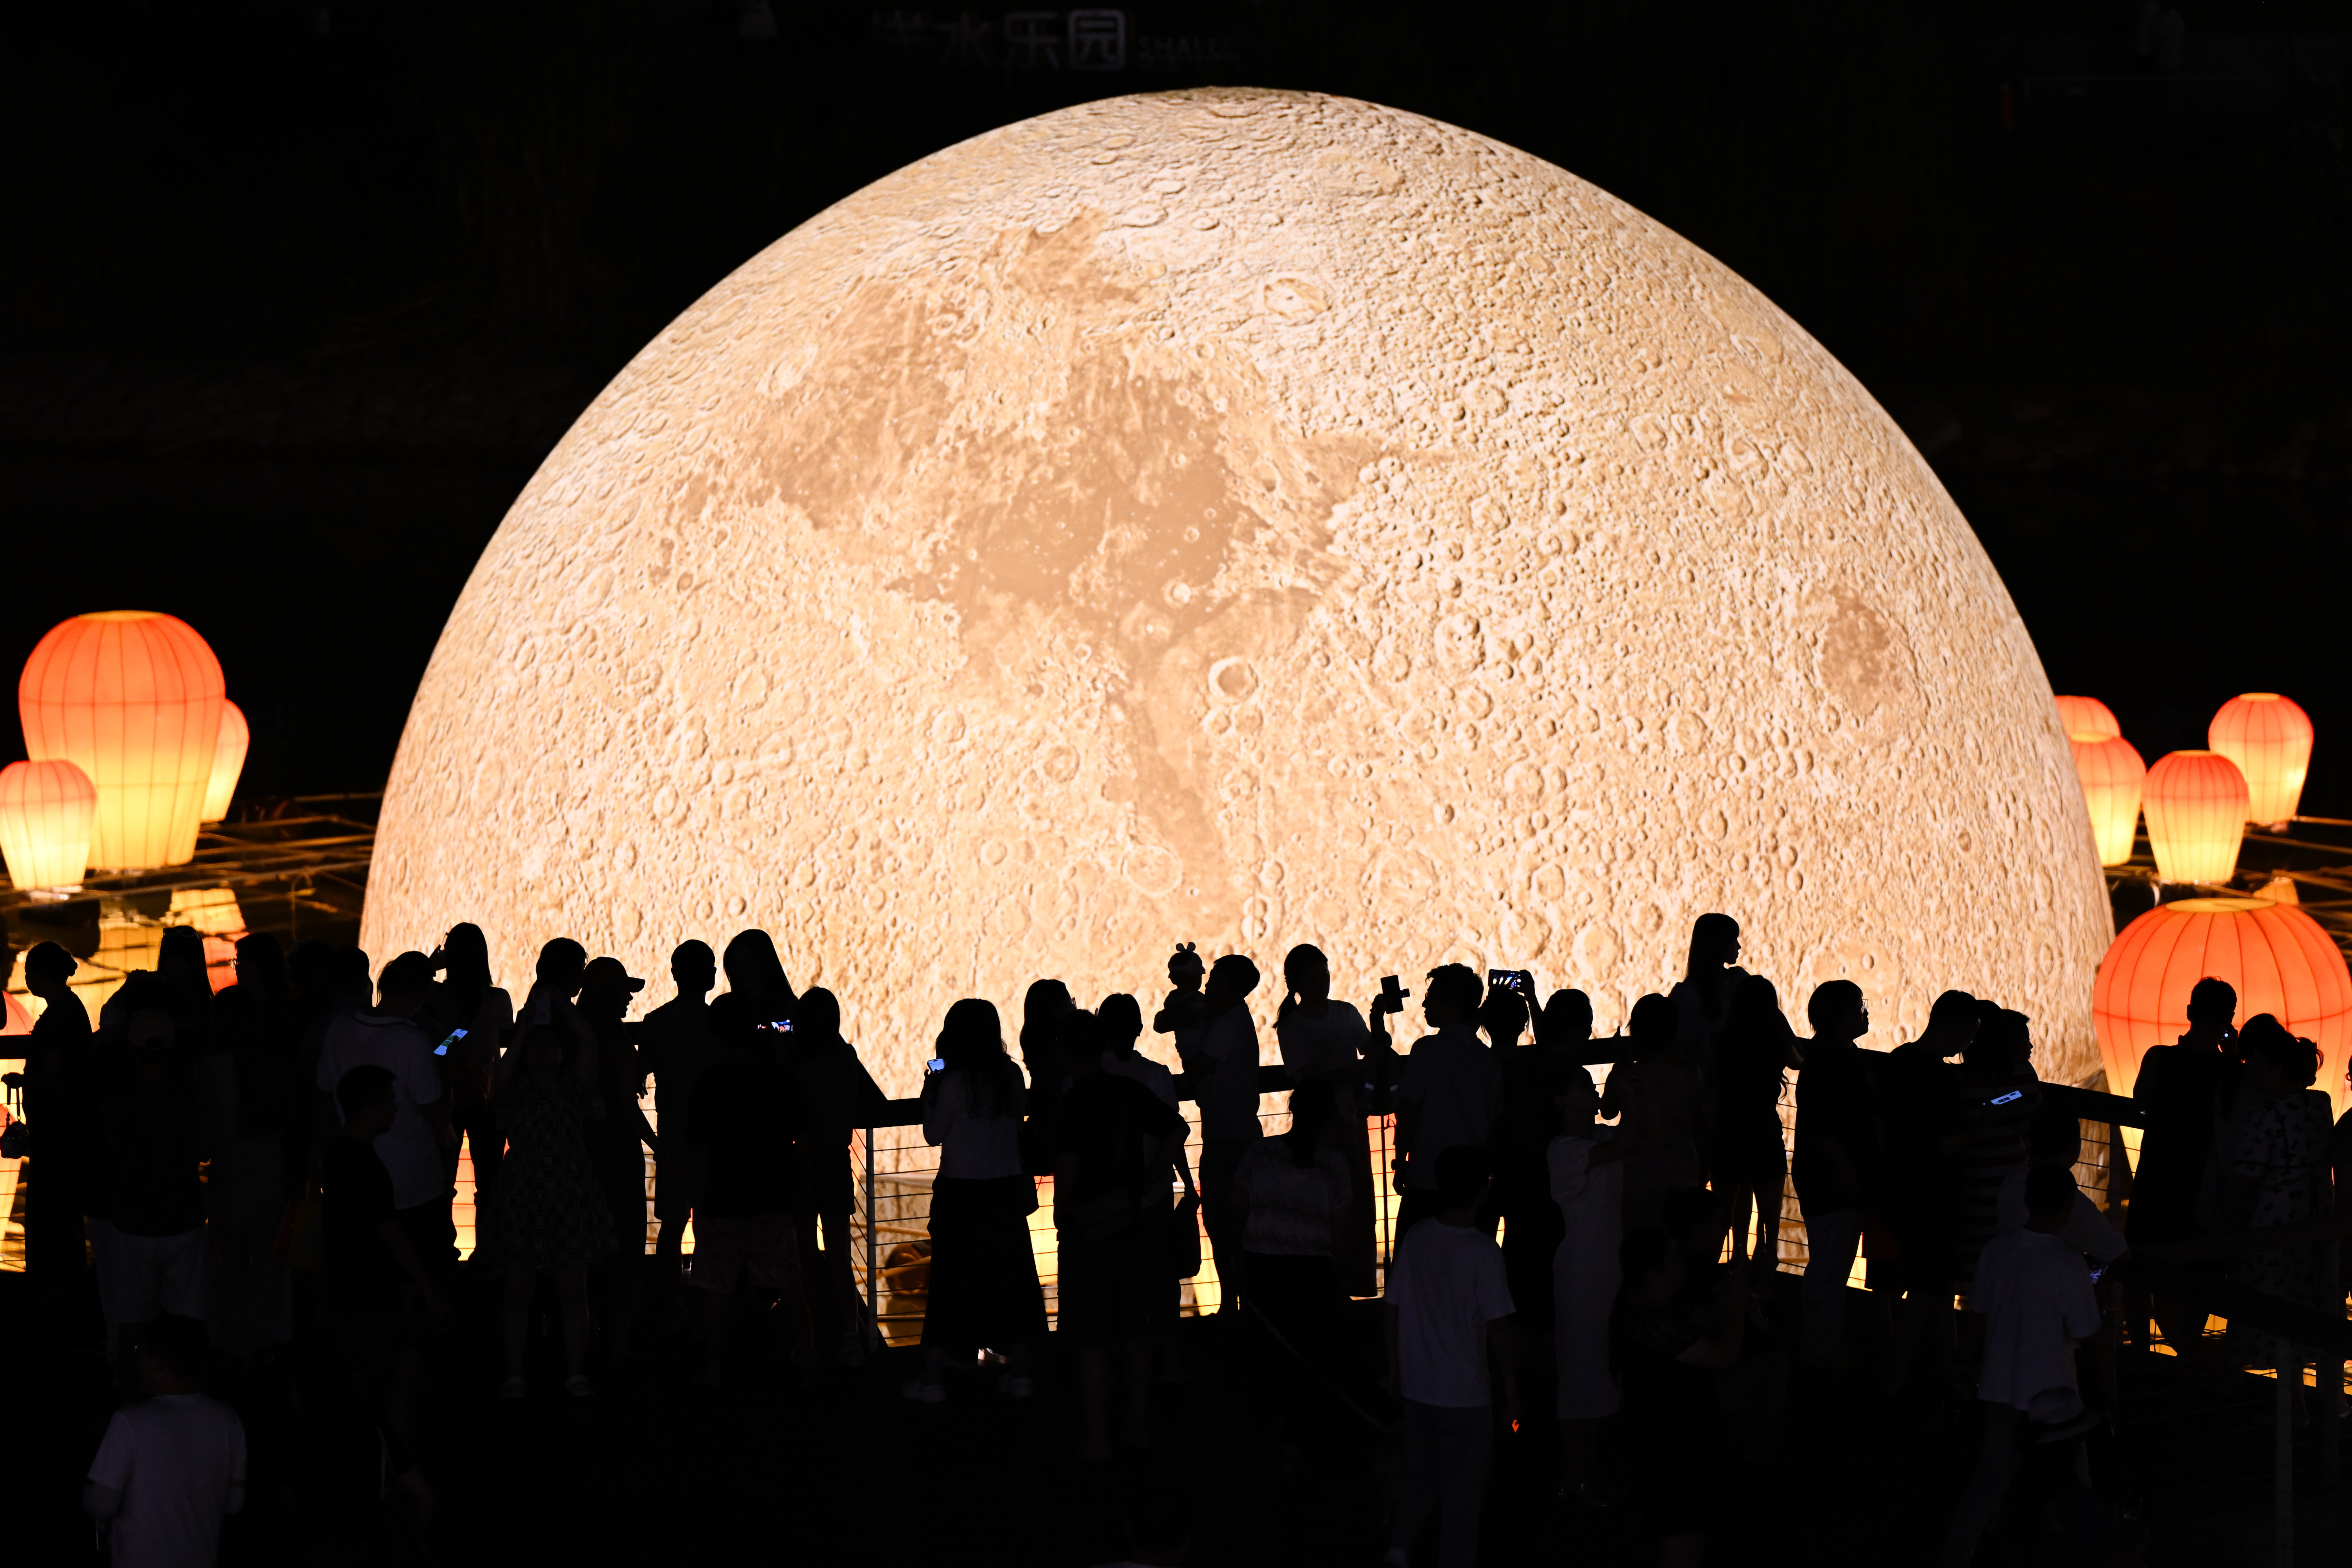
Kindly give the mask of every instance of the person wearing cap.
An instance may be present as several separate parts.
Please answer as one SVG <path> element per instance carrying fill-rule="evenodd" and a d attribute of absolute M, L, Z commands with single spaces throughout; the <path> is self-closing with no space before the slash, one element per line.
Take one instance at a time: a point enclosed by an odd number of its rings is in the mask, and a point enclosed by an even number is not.
<path fill-rule="evenodd" d="M 405 952 L 387 963 L 378 977 L 379 1002 L 374 1008 L 337 1017 L 330 1026 L 320 1049 L 314 1080 L 318 1092 L 311 1166 L 314 1184 L 326 1147 L 343 1122 L 334 1091 L 352 1068 L 367 1064 L 384 1068 L 394 1076 L 394 1114 L 390 1129 L 375 1140 L 375 1149 L 392 1179 L 396 1215 L 419 1258 L 444 1286 L 455 1261 L 455 1231 L 451 1209 L 456 1135 L 449 1120 L 446 1092 L 435 1064 L 434 1043 L 414 1020 L 431 999 L 434 970 L 423 952 Z M 408 1310 L 421 1320 L 424 1300 L 413 1292 Z"/>
<path fill-rule="evenodd" d="M 646 1251 L 646 1150 L 659 1151 L 658 1137 L 644 1114 L 645 1071 L 625 1018 L 646 982 L 632 975 L 616 957 L 599 956 L 584 966 L 577 1006 L 594 1044 L 599 1090 L 607 1113 L 589 1122 L 585 1130 L 589 1155 L 612 1222 L 616 1251 L 592 1272 L 592 1302 L 604 1336 L 606 1352 L 618 1361 L 629 1358 Z"/>
<path fill-rule="evenodd" d="M 102 1312 L 108 1324 L 110 1349 L 121 1345 L 127 1331 L 164 1313 L 201 1319 L 205 1311 L 204 1225 L 205 1197 L 200 1173 L 200 1126 L 191 1065 L 171 1013 L 152 1006 L 135 1011 L 124 1021 L 121 1049 L 103 1110 L 110 1205 L 110 1219 L 93 1226 L 93 1251 Z"/>

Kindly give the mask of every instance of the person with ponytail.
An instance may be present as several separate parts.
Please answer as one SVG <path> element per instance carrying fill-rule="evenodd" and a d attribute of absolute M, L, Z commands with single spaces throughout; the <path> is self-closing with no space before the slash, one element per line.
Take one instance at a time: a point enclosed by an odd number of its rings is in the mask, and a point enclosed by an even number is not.
<path fill-rule="evenodd" d="M 1364 1060 L 1371 1049 L 1372 1035 L 1363 1014 L 1349 1002 L 1332 999 L 1328 961 L 1319 948 L 1302 942 L 1289 951 L 1283 962 L 1286 992 L 1278 1007 L 1275 1028 L 1283 1063 L 1294 1083 L 1322 1082 L 1330 1091 L 1333 1108 L 1325 1124 L 1324 1142 L 1343 1162 L 1350 1181 L 1347 1234 L 1336 1242 L 1333 1261 L 1340 1289 L 1352 1297 L 1377 1293 L 1373 1194 L 1370 1139 L 1361 1088 Z"/>

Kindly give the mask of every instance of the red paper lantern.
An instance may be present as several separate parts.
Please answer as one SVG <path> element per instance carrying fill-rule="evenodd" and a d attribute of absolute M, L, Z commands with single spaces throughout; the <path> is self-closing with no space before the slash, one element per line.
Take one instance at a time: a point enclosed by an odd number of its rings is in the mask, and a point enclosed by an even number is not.
<path fill-rule="evenodd" d="M 2148 770 L 2142 793 L 2149 838 L 2161 881 L 2213 885 L 2225 884 L 2234 872 L 2244 829 L 2248 795 L 2244 777 L 2229 759 L 2210 751 L 2182 751 L 2167 754 Z"/>
<path fill-rule="evenodd" d="M 2243 773 L 2249 792 L 2249 821 L 2259 824 L 2284 823 L 2295 816 L 2314 743 L 2314 728 L 2307 715 L 2294 701 L 2274 693 L 2248 693 L 2224 703 L 2208 727 L 2210 750 L 2229 758 Z"/>
<path fill-rule="evenodd" d="M 2130 1094 L 2141 1058 L 2151 1046 L 2172 1043 L 2188 1026 L 2186 1007 L 2193 985 L 2207 975 L 2225 981 L 2238 991 L 2238 1022 L 2263 1013 L 2273 1014 L 2295 1035 L 2311 1038 L 2323 1049 L 2324 1064 L 2317 1086 L 2329 1091 L 2339 1115 L 2345 1110 L 2347 1056 L 2352 1056 L 2352 973 L 2328 932 L 2299 908 L 2264 900 L 2224 897 L 2191 899 L 2158 906 L 2135 919 L 2116 938 L 2099 967 L 2094 989 L 2093 1019 L 2111 1093 Z"/>
<path fill-rule="evenodd" d="M 2122 733 L 2119 723 L 2107 706 L 2095 698 L 2061 695 L 2054 699 L 2060 716 L 2062 731 L 2070 736 L 2085 735 L 2100 738 L 2118 736 Z"/>
<path fill-rule="evenodd" d="M 16 762 L 0 770 L 0 853 L 13 884 L 19 889 L 65 888 L 80 883 L 88 868 L 97 797 L 95 787 L 82 771 L 68 761 Z"/>
<path fill-rule="evenodd" d="M 248 750 L 249 731 L 247 721 L 236 702 L 224 700 L 218 739 L 200 818 L 206 823 L 220 822 L 227 816 Z"/>
<path fill-rule="evenodd" d="M 90 858 L 100 868 L 136 868 L 184 863 L 193 857 L 202 806 L 215 759 L 225 692 L 220 665 L 202 637 L 176 617 L 150 612 L 120 611 L 78 616 L 51 629 L 35 648 L 19 680 L 19 703 L 27 752 L 32 760 L 69 760 L 97 786 L 97 814 Z"/>
<path fill-rule="evenodd" d="M 2081 732 L 2069 737 L 2102 866 L 2123 865 L 2132 858 L 2143 787 L 2147 771 L 2136 748 L 2119 735 L 2097 736 Z"/>

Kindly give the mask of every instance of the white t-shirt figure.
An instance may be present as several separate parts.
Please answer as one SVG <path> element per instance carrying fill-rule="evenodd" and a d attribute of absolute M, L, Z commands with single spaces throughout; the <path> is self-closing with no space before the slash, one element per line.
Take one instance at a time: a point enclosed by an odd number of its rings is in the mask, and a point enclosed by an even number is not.
<path fill-rule="evenodd" d="M 162 1394 L 121 1408 L 114 1414 L 88 1474 L 89 1510 L 110 1521 L 109 1537 L 115 1568 L 212 1568 L 217 1558 L 223 1518 L 242 1509 L 246 1481 L 246 1442 L 240 1420 L 229 1407 L 201 1394 Z"/>
<path fill-rule="evenodd" d="M 1444 1408 L 1474 1408 L 1492 1405 L 1487 1353 L 1489 1324 L 1514 1312 L 1500 1247 L 1480 1230 L 1434 1218 L 1416 1226 L 1402 1241 L 1389 1272 L 1385 1299 L 1397 1312 L 1399 1392 L 1406 1401 Z"/>
<path fill-rule="evenodd" d="M 394 1207 L 405 1209 L 434 1200 L 450 1191 L 451 1180 L 433 1129 L 418 1108 L 442 1100 L 445 1092 L 432 1056 L 433 1042 L 407 1017 L 356 1012 L 335 1019 L 328 1028 L 319 1059 L 317 1088 L 332 1098 L 342 1076 L 355 1067 L 373 1064 L 394 1075 L 394 1117 L 392 1127 L 373 1144 L 392 1179 Z M 336 1114 L 340 1127 L 342 1110 L 337 1102 Z"/>
<path fill-rule="evenodd" d="M 1985 1317 L 1983 1356 L 1978 1391 L 1979 1399 L 2025 1411 L 2047 1389 L 2077 1387 L 2073 1343 L 2096 1334 L 2101 1319 L 2083 1253 L 2061 1237 L 2025 1227 L 1997 1236 L 1984 1245 L 1968 1301 L 1969 1309 Z"/>

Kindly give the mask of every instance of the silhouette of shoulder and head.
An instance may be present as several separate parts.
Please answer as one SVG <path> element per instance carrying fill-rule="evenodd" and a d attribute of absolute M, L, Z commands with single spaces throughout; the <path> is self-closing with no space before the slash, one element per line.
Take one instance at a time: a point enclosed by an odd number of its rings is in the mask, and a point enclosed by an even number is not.
<path fill-rule="evenodd" d="M 1679 1049 L 1680 1012 L 1667 997 L 1654 993 L 1642 996 L 1635 1004 L 1628 1018 L 1627 1028 L 1633 1058 L 1640 1062 L 1668 1056 Z"/>
<path fill-rule="evenodd" d="M 1929 1048 L 1935 1056 L 1949 1058 L 1962 1054 L 1977 1032 L 1979 1014 L 1979 1000 L 1967 992 L 1952 988 L 1940 994 L 1931 1008 L 1928 1025 L 1915 1044 Z"/>
<path fill-rule="evenodd" d="M 1242 953 L 1228 953 L 1218 958 L 1211 969 L 1203 993 L 1206 1016 L 1213 1018 L 1243 1004 L 1260 984 L 1261 974 L 1254 962 Z"/>
<path fill-rule="evenodd" d="M 2221 1047 L 2230 1037 L 2238 1005 L 2236 991 L 2229 983 L 2210 976 L 2200 979 L 2192 989 L 2185 1010 L 2190 1026 L 2179 1042 L 2185 1046 Z"/>
<path fill-rule="evenodd" d="M 1134 1055 L 1142 1029 L 1142 1021 L 1139 1001 L 1130 994 L 1120 993 L 1105 997 L 1096 1011 L 1106 1036 L 1106 1048 L 1122 1056 Z"/>
<path fill-rule="evenodd" d="M 1424 1016 L 1432 1029 L 1441 1033 L 1451 1029 L 1475 1029 L 1484 990 L 1483 983 L 1475 972 L 1461 963 L 1445 963 L 1427 972 L 1423 1001 Z"/>
<path fill-rule="evenodd" d="M 559 937 L 545 942 L 538 957 L 535 969 L 536 983 L 543 993 L 566 999 L 575 996 L 581 988 L 587 963 L 587 953 L 582 944 L 569 937 Z"/>
<path fill-rule="evenodd" d="M 386 963 L 378 980 L 379 1003 L 376 1010 L 381 1016 L 414 1018 L 432 996 L 433 971 L 430 960 L 424 953 L 412 951 L 403 952 Z"/>
<path fill-rule="evenodd" d="M 1328 957 L 1317 945 L 1300 942 L 1288 951 L 1284 959 L 1285 995 L 1277 1010 L 1277 1018 L 1286 1020 L 1295 1015 L 1321 1018 L 1328 1010 L 1331 984 Z"/>
<path fill-rule="evenodd" d="M 1807 1016 L 1815 1041 L 1842 1045 L 1853 1043 L 1871 1027 L 1864 993 L 1854 982 L 1840 979 L 1824 983 L 1814 991 L 1807 1005 Z"/>

